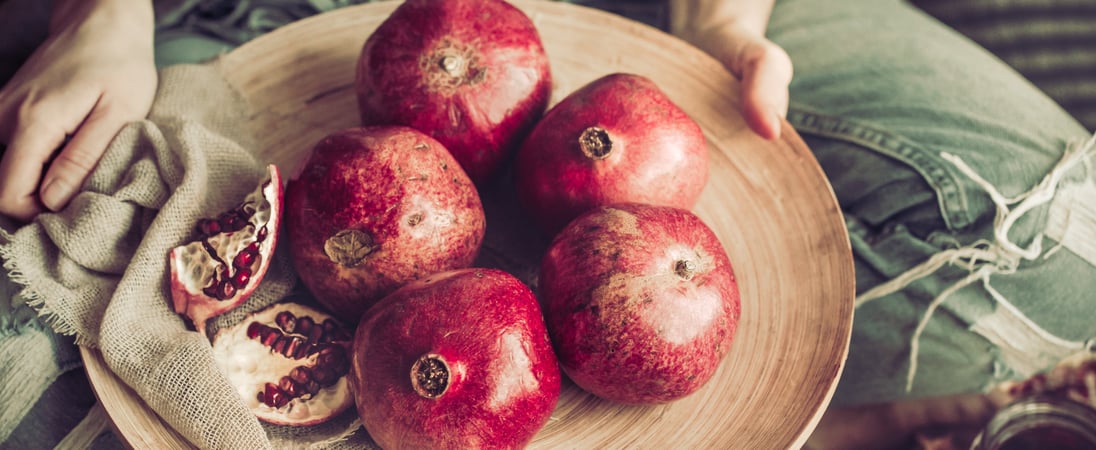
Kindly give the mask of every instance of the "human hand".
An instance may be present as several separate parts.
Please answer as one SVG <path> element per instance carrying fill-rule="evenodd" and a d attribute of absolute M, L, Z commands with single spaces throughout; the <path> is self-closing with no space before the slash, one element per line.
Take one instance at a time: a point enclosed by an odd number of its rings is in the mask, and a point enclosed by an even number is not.
<path fill-rule="evenodd" d="M 57 0 L 55 4 L 48 37 L 0 91 L 0 143 L 7 145 L 0 157 L 0 213 L 26 222 L 45 208 L 56 211 L 64 207 L 74 195 L 94 168 L 117 132 L 127 123 L 145 117 L 151 107 L 157 82 L 152 46 L 153 18 L 151 2 L 144 0 Z"/>
<path fill-rule="evenodd" d="M 766 38 L 754 28 L 737 23 L 730 23 L 709 29 L 693 36 L 693 43 L 719 60 L 741 82 L 739 86 L 743 117 L 752 131 L 766 139 L 777 139 L 780 135 L 782 119 L 786 116 L 789 100 L 788 87 L 792 78 L 793 66 L 788 54 L 780 47 Z"/>
<path fill-rule="evenodd" d="M 739 94 L 742 101 L 743 117 L 750 128 L 761 137 L 768 139 L 777 139 L 780 135 L 782 119 L 786 116 L 789 100 L 788 88 L 793 74 L 793 65 L 788 55 L 782 48 L 748 27 L 734 24 L 711 30 L 696 43 L 721 61 L 728 70 L 741 81 Z"/>
<path fill-rule="evenodd" d="M 739 86 L 743 117 L 750 128 L 764 139 L 775 139 L 780 137 L 782 119 L 786 116 L 789 100 L 788 88 L 793 74 L 792 62 L 787 52 L 764 36 L 773 1 L 751 0 L 671 0 L 672 32 L 718 59 L 740 82 Z"/>

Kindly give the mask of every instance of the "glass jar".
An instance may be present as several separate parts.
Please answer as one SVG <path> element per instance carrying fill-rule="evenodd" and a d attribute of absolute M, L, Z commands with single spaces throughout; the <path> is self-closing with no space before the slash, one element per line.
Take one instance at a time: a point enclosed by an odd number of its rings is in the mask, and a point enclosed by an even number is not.
<path fill-rule="evenodd" d="M 1019 400 L 1003 408 L 995 414 L 972 443 L 971 450 L 1041 450 L 1045 449 L 1068 450 L 1089 450 L 1096 449 L 1096 408 L 1067 398 L 1058 396 L 1040 395 Z"/>

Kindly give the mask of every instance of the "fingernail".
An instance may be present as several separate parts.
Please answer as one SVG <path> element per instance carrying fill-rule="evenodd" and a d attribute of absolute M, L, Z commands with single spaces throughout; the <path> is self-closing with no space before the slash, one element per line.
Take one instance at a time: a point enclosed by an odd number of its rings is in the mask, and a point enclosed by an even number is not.
<path fill-rule="evenodd" d="M 65 181 L 60 179 L 56 179 L 51 181 L 42 189 L 41 200 L 44 205 L 52 211 L 58 211 L 64 206 L 71 194 L 71 190 Z"/>
<path fill-rule="evenodd" d="M 779 138 L 781 134 L 782 122 L 783 117 L 779 113 L 774 111 L 772 124 L 773 126 L 773 139 Z"/>

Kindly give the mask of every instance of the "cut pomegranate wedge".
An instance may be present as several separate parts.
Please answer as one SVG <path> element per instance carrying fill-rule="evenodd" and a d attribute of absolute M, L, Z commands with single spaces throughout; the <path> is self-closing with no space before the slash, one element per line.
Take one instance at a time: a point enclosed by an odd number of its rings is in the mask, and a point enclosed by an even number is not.
<path fill-rule="evenodd" d="M 215 218 L 200 219 L 196 227 L 196 240 L 172 249 L 169 255 L 171 294 L 175 312 L 190 318 L 197 330 L 204 334 L 206 323 L 209 319 L 233 309 L 244 302 L 256 288 L 265 274 L 276 245 L 283 200 L 283 187 L 277 166 L 269 165 L 267 177 L 240 204 Z"/>
<path fill-rule="evenodd" d="M 260 310 L 234 326 L 220 331 L 213 341 L 213 356 L 247 406 L 261 420 L 278 425 L 303 426 L 321 423 L 348 409 L 353 403 L 346 376 L 350 370 L 349 347 L 352 335 L 350 330 L 327 314 L 298 303 L 282 302 Z"/>

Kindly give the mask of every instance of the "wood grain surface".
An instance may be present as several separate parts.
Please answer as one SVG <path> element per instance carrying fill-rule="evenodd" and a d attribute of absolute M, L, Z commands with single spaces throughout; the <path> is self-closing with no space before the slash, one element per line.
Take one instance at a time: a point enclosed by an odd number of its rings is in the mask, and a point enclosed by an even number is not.
<path fill-rule="evenodd" d="M 623 406 L 602 401 L 567 383 L 551 420 L 531 444 L 531 448 L 724 448 L 767 449 L 800 447 L 816 425 L 832 395 L 846 357 L 853 318 L 854 278 L 851 253 L 840 210 L 819 166 L 799 136 L 785 122 L 782 139 L 767 142 L 750 133 L 739 113 L 736 80 L 714 59 L 684 42 L 648 26 L 607 13 L 570 4 L 535 0 L 515 0 L 537 25 L 551 60 L 554 86 L 553 103 L 587 82 L 612 72 L 631 72 L 649 77 L 701 125 L 710 143 L 711 179 L 695 210 L 717 233 L 734 264 L 742 296 L 742 320 L 731 351 L 710 383 L 693 395 L 669 404 L 650 407 Z M 312 145 L 328 133 L 357 124 L 358 116 L 353 88 L 355 65 L 363 42 L 399 3 L 381 2 L 341 9 L 291 24 L 240 47 L 217 61 L 230 82 L 241 90 L 255 112 L 250 122 L 258 139 L 258 153 L 290 175 L 298 170 Z M 136 448 L 186 448 L 188 444 L 167 427 L 108 370 L 95 350 L 84 350 L 89 376 L 119 435 Z"/>

